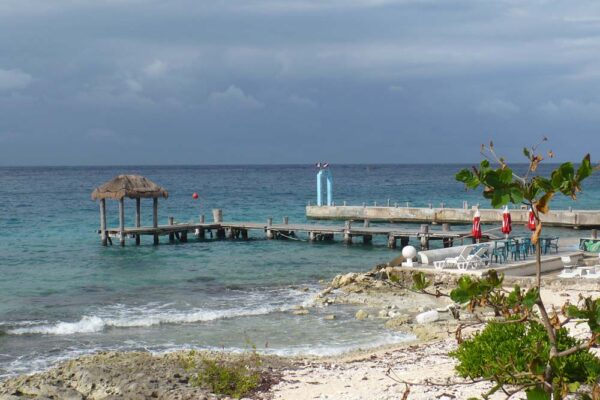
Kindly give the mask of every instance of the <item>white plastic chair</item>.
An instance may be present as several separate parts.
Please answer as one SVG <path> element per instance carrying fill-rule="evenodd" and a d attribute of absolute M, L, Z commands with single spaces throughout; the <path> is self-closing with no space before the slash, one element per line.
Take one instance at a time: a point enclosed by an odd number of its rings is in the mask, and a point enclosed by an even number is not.
<path fill-rule="evenodd" d="M 488 251 L 488 247 L 481 247 L 473 254 L 468 255 L 465 261 L 460 261 L 457 263 L 457 267 L 459 270 L 476 269 L 485 266 L 489 263 L 489 258 L 485 255 Z"/>
<path fill-rule="evenodd" d="M 465 246 L 457 257 L 449 257 L 444 260 L 440 261 L 434 261 L 434 269 L 442 269 L 446 268 L 457 267 L 459 262 L 466 262 L 470 252 L 472 251 L 473 246 Z"/>

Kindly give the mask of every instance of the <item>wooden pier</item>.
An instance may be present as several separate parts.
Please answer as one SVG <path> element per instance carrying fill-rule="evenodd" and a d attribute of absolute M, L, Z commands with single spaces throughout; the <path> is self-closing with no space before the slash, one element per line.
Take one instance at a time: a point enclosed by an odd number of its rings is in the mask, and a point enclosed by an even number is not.
<path fill-rule="evenodd" d="M 159 237 L 168 236 L 168 243 L 186 243 L 191 238 L 198 240 L 249 240 L 251 231 L 264 233 L 264 238 L 275 240 L 299 240 L 309 242 L 333 241 L 337 240 L 346 244 L 351 244 L 357 240 L 365 244 L 371 244 L 374 236 L 385 236 L 389 248 L 396 248 L 399 241 L 402 248 L 408 244 L 411 237 L 419 240 L 421 249 L 428 249 L 430 240 L 441 240 L 444 247 L 451 247 L 458 239 L 462 243 L 466 240 L 471 241 L 471 230 L 451 230 L 449 225 L 444 224 L 441 229 L 430 229 L 430 225 L 422 225 L 417 229 L 407 229 L 391 225 L 383 226 L 370 226 L 368 222 L 354 225 L 348 220 L 344 225 L 324 225 L 303 223 L 299 224 L 287 223 L 287 217 L 282 224 L 273 224 L 271 218 L 264 223 L 252 222 L 205 222 L 202 216 L 198 223 L 175 223 L 171 216 L 167 225 L 141 227 L 107 228 L 104 234 L 112 245 L 112 238 L 117 238 L 123 246 L 127 237 L 135 238 L 136 245 L 140 244 L 139 236 L 153 236 L 155 245 L 160 243 Z M 496 238 L 489 234 L 484 234 L 484 238 L 489 239 Z M 98 230 L 98 234 L 102 235 L 102 231 Z"/>
<path fill-rule="evenodd" d="M 118 239 L 120 245 L 124 246 L 128 237 L 135 239 L 135 245 L 141 245 L 141 236 L 152 236 L 154 245 L 159 245 L 161 236 L 167 236 L 170 243 L 187 242 L 191 235 L 198 240 L 216 239 L 249 240 L 249 231 L 264 232 L 266 239 L 304 240 L 309 242 L 326 241 L 333 241 L 337 235 L 345 244 L 351 244 L 356 238 L 360 238 L 364 244 L 371 244 L 374 236 L 386 236 L 388 248 L 396 248 L 398 240 L 402 247 L 408 245 L 410 238 L 418 238 L 422 250 L 428 249 L 430 240 L 442 240 L 444 248 L 452 246 L 455 240 L 472 240 L 470 230 L 455 231 L 450 229 L 450 224 L 442 224 L 441 229 L 431 230 L 429 224 L 421 225 L 419 229 L 408 229 L 390 225 L 374 227 L 370 225 L 369 220 L 363 217 L 363 223 L 353 223 L 349 217 L 343 225 L 290 224 L 286 216 L 281 224 L 273 224 L 271 217 L 265 223 L 249 222 L 224 222 L 222 210 L 213 209 L 213 223 L 206 223 L 204 216 L 199 217 L 198 223 L 175 223 L 174 218 L 169 216 L 167 225 L 158 225 L 158 198 L 168 198 L 168 191 L 141 175 L 120 175 L 94 189 L 91 198 L 100 201 L 100 227 L 99 232 L 102 245 L 112 244 L 112 238 Z M 106 199 L 119 201 L 119 226 L 115 228 L 107 228 L 106 207 Z M 135 227 L 125 227 L 124 198 L 136 200 Z M 141 199 L 153 199 L 152 218 L 152 226 L 141 226 Z M 494 239 L 494 237 L 484 232 L 484 239 Z"/>

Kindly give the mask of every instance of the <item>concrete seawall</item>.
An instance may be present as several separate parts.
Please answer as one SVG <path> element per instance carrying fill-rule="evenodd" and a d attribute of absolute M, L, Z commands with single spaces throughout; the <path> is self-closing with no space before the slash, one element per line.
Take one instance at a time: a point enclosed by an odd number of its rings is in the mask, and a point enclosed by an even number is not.
<path fill-rule="evenodd" d="M 306 215 L 309 219 L 332 220 L 363 220 L 367 219 L 371 221 L 390 222 L 427 223 L 434 224 L 438 223 L 471 224 L 475 209 L 443 208 L 388 207 L 370 206 L 306 206 Z M 556 210 L 542 216 L 542 221 L 545 226 L 569 227 L 577 229 L 588 229 L 600 227 L 600 210 Z M 492 223 L 502 223 L 502 210 L 490 209 L 480 209 L 481 222 L 485 224 Z M 513 224 L 527 224 L 528 210 L 510 209 Z"/>

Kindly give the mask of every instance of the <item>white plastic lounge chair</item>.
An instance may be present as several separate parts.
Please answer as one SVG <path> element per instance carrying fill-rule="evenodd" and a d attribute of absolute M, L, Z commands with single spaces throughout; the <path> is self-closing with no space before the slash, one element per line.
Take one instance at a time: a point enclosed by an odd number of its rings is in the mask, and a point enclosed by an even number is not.
<path fill-rule="evenodd" d="M 459 261 L 457 264 L 457 268 L 461 270 L 465 270 L 470 268 L 475 269 L 485 266 L 489 263 L 489 259 L 486 254 L 488 251 L 488 247 L 481 247 L 473 254 L 468 255 L 465 261 Z"/>
<path fill-rule="evenodd" d="M 440 261 L 434 261 L 434 269 L 440 269 L 456 267 L 459 262 L 466 262 L 469 255 L 473 248 L 473 246 L 465 246 L 457 257 L 450 257 Z"/>

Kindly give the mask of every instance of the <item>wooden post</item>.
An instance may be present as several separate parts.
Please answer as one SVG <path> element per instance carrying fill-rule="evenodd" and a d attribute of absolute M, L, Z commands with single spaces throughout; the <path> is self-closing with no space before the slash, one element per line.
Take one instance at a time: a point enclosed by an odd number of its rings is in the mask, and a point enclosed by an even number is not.
<path fill-rule="evenodd" d="M 100 202 L 100 224 L 101 238 L 101 242 L 103 246 L 107 246 L 107 242 L 106 221 L 106 203 L 105 199 L 101 199 Z"/>
<path fill-rule="evenodd" d="M 141 225 L 141 198 L 137 197 L 139 198 L 136 198 L 136 208 L 135 225 L 138 229 Z M 136 245 L 140 245 L 140 235 L 136 233 L 135 238 L 135 243 Z"/>
<path fill-rule="evenodd" d="M 372 235 L 363 235 L 363 244 L 372 244 Z"/>
<path fill-rule="evenodd" d="M 157 230 L 156 230 L 158 226 L 158 198 L 154 197 L 156 198 L 153 198 L 153 228 L 155 228 L 154 236 L 154 240 L 153 241 L 154 245 L 158 245 L 159 243 L 159 236 Z"/>
<path fill-rule="evenodd" d="M 215 223 L 222 223 L 223 221 L 223 214 L 222 209 L 214 209 L 212 210 L 213 214 L 213 218 Z"/>
<path fill-rule="evenodd" d="M 200 240 L 204 240 L 205 238 L 205 228 L 201 227 L 199 227 L 196 232 L 197 234 L 197 238 Z M 200 224 L 204 224 L 204 215 L 201 215 L 200 218 Z"/>
<path fill-rule="evenodd" d="M 170 243 L 174 243 L 175 241 L 175 232 L 173 232 L 171 231 L 168 236 L 169 236 L 169 241 Z M 169 226 L 173 226 L 174 224 L 174 219 L 171 215 L 169 218 L 168 216 L 168 224 Z"/>
<path fill-rule="evenodd" d="M 120 244 L 122 247 L 125 246 L 124 222 L 124 198 L 120 198 L 122 199 L 119 199 L 119 226 Z"/>
<path fill-rule="evenodd" d="M 393 249 L 395 249 L 397 245 L 396 238 L 396 237 L 390 234 L 389 236 L 388 234 L 388 248 Z"/>
<path fill-rule="evenodd" d="M 226 232 L 227 239 L 231 240 L 235 239 L 235 235 L 236 233 L 234 228 L 232 227 L 231 227 L 227 229 Z"/>
<path fill-rule="evenodd" d="M 345 244 L 352 244 L 352 237 L 350 233 L 351 227 L 351 221 L 347 220 L 348 221 L 345 221 L 344 235 L 343 239 Z"/>
<path fill-rule="evenodd" d="M 274 238 L 274 234 L 272 230 L 270 228 L 272 225 L 272 218 L 268 218 L 267 223 L 266 235 L 267 239 L 272 239 Z"/>
<path fill-rule="evenodd" d="M 591 234 L 592 239 L 597 239 L 598 235 L 598 233 L 597 229 L 592 229 Z"/>
<path fill-rule="evenodd" d="M 242 228 L 241 233 L 242 240 L 248 240 L 249 236 L 248 238 L 248 231 L 247 229 L 243 229 Z"/>
<path fill-rule="evenodd" d="M 429 246 L 429 234 L 428 236 L 429 230 L 429 225 L 425 224 L 422 224 L 420 228 L 420 235 L 419 233 L 421 245 L 421 250 L 428 250 Z"/>
<path fill-rule="evenodd" d="M 182 243 L 186 243 L 188 240 L 188 234 L 187 230 L 183 230 L 185 231 L 182 231 L 180 236 L 180 240 Z"/>
<path fill-rule="evenodd" d="M 223 219 L 223 214 L 222 209 L 214 209 L 212 210 L 213 214 L 213 217 L 214 223 L 218 223 L 218 224 L 222 223 Z M 225 239 L 226 235 L 225 229 L 222 226 L 218 228 L 216 233 L 217 239 Z"/>
<path fill-rule="evenodd" d="M 370 226 L 370 222 L 367 218 L 366 220 L 365 218 L 363 226 L 365 227 L 365 228 Z"/>
<path fill-rule="evenodd" d="M 289 219 L 286 215 L 284 218 L 283 216 L 283 224 L 287 225 L 289 223 Z"/>
<path fill-rule="evenodd" d="M 309 233 L 309 242 L 315 242 L 317 238 L 317 234 L 315 232 L 311 231 Z"/>

